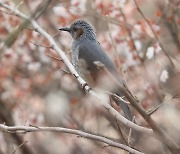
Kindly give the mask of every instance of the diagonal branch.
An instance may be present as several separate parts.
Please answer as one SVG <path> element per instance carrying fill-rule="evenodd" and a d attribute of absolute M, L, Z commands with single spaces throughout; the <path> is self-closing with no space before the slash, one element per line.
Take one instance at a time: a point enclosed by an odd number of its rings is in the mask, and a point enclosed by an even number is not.
<path fill-rule="evenodd" d="M 127 19 L 122 8 L 120 7 L 119 6 L 119 10 L 122 16 L 124 24 L 125 30 L 126 28 L 126 32 L 127 32 L 131 43 L 131 47 L 134 52 L 135 50 L 137 54 L 140 61 L 141 63 L 142 61 L 142 59 L 139 55 L 138 50 L 135 44 L 134 40 L 132 36 L 131 28 L 129 26 L 125 26 L 128 25 Z"/>
<path fill-rule="evenodd" d="M 29 141 L 26 141 L 24 142 L 15 148 L 10 154 L 15 154 L 17 150 L 18 149 L 22 147 L 22 146 L 28 142 Z"/>

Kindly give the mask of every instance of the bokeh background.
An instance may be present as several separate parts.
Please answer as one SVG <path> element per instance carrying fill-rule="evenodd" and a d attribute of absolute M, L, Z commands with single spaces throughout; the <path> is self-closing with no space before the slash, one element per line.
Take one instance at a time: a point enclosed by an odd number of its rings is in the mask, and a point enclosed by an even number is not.
<path fill-rule="evenodd" d="M 72 40 L 69 34 L 57 31 L 60 27 L 68 26 L 75 20 L 80 18 L 88 20 L 95 27 L 98 40 L 104 49 L 116 65 L 120 75 L 126 82 L 133 94 L 139 99 L 142 106 L 148 111 L 160 107 L 152 116 L 156 122 L 171 136 L 173 140 L 180 144 L 180 123 L 179 119 L 180 113 L 180 28 L 180 4 L 178 0 L 137 0 L 138 6 L 142 11 L 147 21 L 142 16 L 138 10 L 133 0 L 53 0 L 46 11 L 37 20 L 40 26 L 53 37 L 58 45 L 66 54 L 70 59 L 71 51 L 71 44 Z M 59 58 L 56 52 L 51 48 L 48 40 L 34 30 L 30 24 L 24 29 L 23 29 L 13 44 L 0 51 L 0 123 L 4 123 L 11 126 L 17 125 L 52 126 L 58 126 L 78 129 L 110 137 L 124 144 L 124 142 L 120 134 L 117 122 L 105 109 L 101 107 L 83 91 L 75 78 L 71 75 L 63 62 L 50 57 L 51 56 Z M 52 133 L 40 133 L 12 134 L 0 132 L 0 154 L 10 153 L 19 145 L 25 141 L 29 141 L 15 152 L 21 154 L 107 154 L 123 154 L 128 152 L 109 146 L 105 147 L 104 144 L 68 134 Z M 14 30 L 20 25 L 23 20 L 2 7 L 0 7 L 0 43 L 3 43 Z M 147 135 L 140 135 L 138 142 L 134 145 L 137 149 L 147 153 L 166 153 L 166 151 L 156 139 Z M 27 15 L 31 14 L 42 0 L 0 0 L 15 9 L 18 5 L 19 10 Z M 143 119 L 134 109 L 133 111 L 136 117 L 137 124 L 149 127 Z M 126 140 L 128 135 L 125 127 L 124 130 Z M 116 110 L 122 113 L 120 108 L 115 105 Z M 154 33 L 151 30 L 149 24 L 153 27 Z M 163 46 L 163 51 L 160 42 Z M 161 41 L 159 42 L 156 37 Z"/>

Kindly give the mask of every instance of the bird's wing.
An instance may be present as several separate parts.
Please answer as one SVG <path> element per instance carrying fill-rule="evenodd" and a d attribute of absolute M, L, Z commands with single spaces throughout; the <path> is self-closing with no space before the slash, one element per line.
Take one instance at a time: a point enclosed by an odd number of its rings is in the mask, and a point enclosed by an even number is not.
<path fill-rule="evenodd" d="M 98 66 L 93 62 L 97 61 L 101 62 L 114 77 L 119 80 L 118 73 L 115 67 L 115 66 L 112 61 L 103 50 L 98 42 L 87 41 L 82 43 L 79 46 L 79 59 L 84 59 L 87 64 L 88 68 L 88 69 L 91 73 L 95 73 L 99 71 Z"/>
<path fill-rule="evenodd" d="M 88 80 L 87 77 L 90 78 L 90 73 L 94 79 L 96 76 L 100 75 L 100 77 L 104 76 L 106 74 L 102 74 L 105 73 L 100 71 L 102 70 L 99 70 L 97 65 L 94 64 L 95 61 L 98 61 L 102 63 L 117 81 L 121 84 L 123 84 L 123 82 L 119 76 L 114 64 L 103 50 L 98 42 L 86 41 L 79 45 L 79 56 L 78 54 L 79 61 L 82 61 L 81 67 L 85 67 L 84 69 L 89 71 L 90 72 L 83 76 Z M 114 99 L 117 104 L 121 106 L 121 107 L 124 112 L 127 119 L 132 120 L 132 115 L 128 106 L 128 105 L 121 101 L 116 99 Z M 108 81 L 106 82 L 101 83 L 108 87 L 109 85 L 108 83 L 110 83 L 110 85 L 114 86 L 114 82 L 112 81 L 112 77 L 108 78 Z M 120 91 L 118 89 L 114 92 L 120 96 L 122 95 Z M 117 83 L 116 81 L 115 84 Z M 96 80 L 95 78 L 94 80 Z M 85 63 L 87 64 L 84 64 Z M 110 79 L 110 82 L 109 81 Z"/>

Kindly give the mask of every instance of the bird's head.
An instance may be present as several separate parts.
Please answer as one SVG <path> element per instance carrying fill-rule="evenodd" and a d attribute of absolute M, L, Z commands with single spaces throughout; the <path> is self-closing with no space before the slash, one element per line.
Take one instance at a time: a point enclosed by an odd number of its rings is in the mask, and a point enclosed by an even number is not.
<path fill-rule="evenodd" d="M 69 32 L 74 40 L 79 40 L 83 39 L 96 40 L 96 36 L 94 28 L 89 23 L 84 20 L 77 20 L 73 22 L 70 27 L 67 27 L 61 28 L 58 30 L 65 31 Z"/>

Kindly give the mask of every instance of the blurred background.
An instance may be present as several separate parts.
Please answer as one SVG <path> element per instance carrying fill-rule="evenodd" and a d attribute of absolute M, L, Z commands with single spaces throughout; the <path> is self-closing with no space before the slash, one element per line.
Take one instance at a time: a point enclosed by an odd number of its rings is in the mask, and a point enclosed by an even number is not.
<path fill-rule="evenodd" d="M 117 66 L 120 76 L 124 79 L 132 92 L 140 101 L 145 110 L 149 111 L 159 107 L 157 111 L 151 114 L 155 121 L 171 136 L 173 140 L 180 144 L 180 66 L 180 2 L 176 0 L 136 0 L 136 1 L 144 16 L 138 11 L 134 0 L 53 0 L 50 4 L 47 9 L 37 20 L 40 26 L 53 37 L 57 44 L 66 54 L 70 60 L 71 50 L 71 44 L 72 40 L 70 34 L 57 32 L 59 28 L 70 25 L 75 20 L 80 18 L 88 20 L 95 27 L 98 40 L 104 49 Z M 77 81 L 68 71 L 64 63 L 49 56 L 60 58 L 52 48 L 47 39 L 35 31 L 31 25 L 29 25 L 19 33 L 17 39 L 8 47 L 0 51 L 0 123 L 4 123 L 11 126 L 15 125 L 56 126 L 72 128 L 102 135 L 112 138 L 121 143 L 126 144 L 128 133 L 126 128 L 120 124 L 103 108 L 96 104 L 94 100 L 84 93 Z M 10 153 L 19 145 L 25 141 L 29 142 L 17 149 L 16 153 L 21 154 L 119 154 L 123 154 L 128 152 L 108 146 L 104 148 L 104 144 L 75 136 L 75 135 L 55 133 L 33 133 L 19 134 L 4 133 L 0 132 L 0 154 Z M 0 43 L 3 43 L 22 22 L 23 20 L 2 7 L 0 7 Z M 154 137 L 142 134 L 137 142 L 132 146 L 143 152 L 155 154 L 166 153 L 166 150 Z M 18 5 L 19 10 L 29 16 L 42 1 L 40 0 L 0 0 L 15 9 Z M 149 127 L 143 119 L 134 109 L 133 111 L 136 117 L 137 124 Z M 123 138 L 119 130 L 119 125 L 121 125 L 125 140 Z M 121 114 L 121 109 L 116 106 L 115 107 Z"/>

